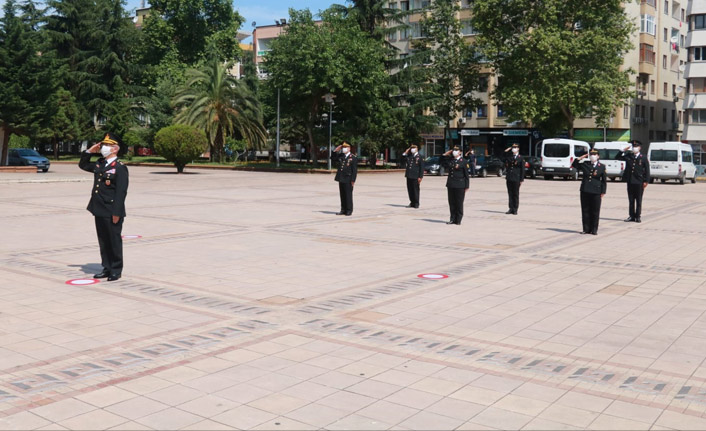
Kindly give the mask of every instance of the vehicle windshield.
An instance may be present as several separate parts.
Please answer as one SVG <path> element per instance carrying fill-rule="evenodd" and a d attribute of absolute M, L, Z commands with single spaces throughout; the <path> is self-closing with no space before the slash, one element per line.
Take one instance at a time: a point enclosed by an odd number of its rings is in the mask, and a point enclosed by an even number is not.
<path fill-rule="evenodd" d="M 598 149 L 599 154 L 599 158 L 602 160 L 617 160 L 616 156 L 621 153 L 622 153 L 622 151 L 618 149 Z"/>
<path fill-rule="evenodd" d="M 569 155 L 570 149 L 568 144 L 545 144 L 543 153 L 545 157 L 568 157 Z"/>
<path fill-rule="evenodd" d="M 677 150 L 651 150 L 651 161 L 665 161 L 674 162 L 678 161 L 678 154 Z"/>
<path fill-rule="evenodd" d="M 40 157 L 40 154 L 35 151 L 36 150 L 26 149 L 19 149 L 18 151 L 18 155 L 21 156 L 33 156 Z"/>
<path fill-rule="evenodd" d="M 440 158 L 439 156 L 429 156 L 423 161 L 430 163 L 438 163 Z"/>

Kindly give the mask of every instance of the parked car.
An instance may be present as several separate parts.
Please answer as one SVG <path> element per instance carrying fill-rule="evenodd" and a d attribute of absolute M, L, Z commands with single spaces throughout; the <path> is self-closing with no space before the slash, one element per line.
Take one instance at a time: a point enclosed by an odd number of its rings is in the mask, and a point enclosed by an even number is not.
<path fill-rule="evenodd" d="M 542 170 L 545 180 L 551 180 L 556 176 L 560 176 L 574 180 L 578 179 L 579 175 L 578 171 L 571 166 L 575 159 L 589 152 L 590 147 L 587 142 L 568 139 L 556 138 L 558 139 L 545 139 L 542 144 L 542 158 L 541 162 Z"/>
<path fill-rule="evenodd" d="M 423 165 L 424 173 L 431 175 L 437 175 L 439 176 L 448 174 L 448 164 L 449 158 L 443 155 L 433 155 L 424 159 Z"/>
<path fill-rule="evenodd" d="M 476 169 L 478 176 L 483 177 L 487 177 L 489 173 L 494 173 L 499 177 L 503 175 L 504 171 L 504 163 L 502 159 L 495 156 L 482 156 L 477 158 Z"/>
<path fill-rule="evenodd" d="M 696 167 L 693 161 L 693 150 L 691 145 L 678 142 L 655 142 L 650 144 L 647 158 L 650 163 L 650 182 L 654 182 L 655 179 L 659 179 L 663 183 L 670 179 L 677 180 L 680 184 L 684 184 L 686 179 L 690 180 L 692 184 L 696 182 Z"/>
<path fill-rule="evenodd" d="M 542 167 L 541 158 L 534 156 L 523 156 L 525 163 L 525 176 L 533 179 L 537 177 Z"/>
<path fill-rule="evenodd" d="M 39 170 L 46 172 L 50 169 L 50 161 L 45 157 L 41 155 L 33 149 L 19 148 L 21 149 L 10 149 L 8 156 L 8 165 L 13 166 L 35 166 Z"/>
<path fill-rule="evenodd" d="M 622 178 L 625 167 L 625 162 L 621 160 L 616 159 L 616 156 L 620 153 L 627 147 L 629 152 L 632 148 L 632 144 L 624 142 L 613 141 L 615 142 L 595 142 L 594 147 L 599 153 L 600 162 L 606 166 L 606 175 L 613 181 L 619 178 Z"/>

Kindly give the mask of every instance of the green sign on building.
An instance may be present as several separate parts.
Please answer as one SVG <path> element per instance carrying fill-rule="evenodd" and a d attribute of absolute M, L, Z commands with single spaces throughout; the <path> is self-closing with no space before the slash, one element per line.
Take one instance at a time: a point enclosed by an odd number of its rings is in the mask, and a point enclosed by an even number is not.
<path fill-rule="evenodd" d="M 600 142 L 604 141 L 604 134 L 603 129 L 577 129 L 574 133 L 574 139 L 589 142 Z M 606 129 L 605 141 L 617 141 L 626 142 L 630 141 L 630 131 L 621 129 Z"/>

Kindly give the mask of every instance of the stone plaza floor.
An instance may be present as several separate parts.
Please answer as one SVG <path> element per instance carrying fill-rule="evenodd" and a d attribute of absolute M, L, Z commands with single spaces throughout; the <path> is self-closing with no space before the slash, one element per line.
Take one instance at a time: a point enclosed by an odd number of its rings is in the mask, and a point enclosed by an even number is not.
<path fill-rule="evenodd" d="M 580 235 L 579 182 L 528 180 L 522 185 L 519 216 L 505 215 L 507 200 L 503 178 L 472 179 L 462 226 L 449 226 L 444 177 L 426 177 L 422 184 L 420 209 L 407 209 L 405 181 L 401 173 L 360 174 L 355 188 L 353 217 L 339 217 L 338 187 L 330 175 L 191 170 L 176 176 L 173 168 L 132 167 L 124 233 L 125 269 L 121 281 L 69 286 L 68 280 L 89 278 L 101 269 L 92 216 L 85 210 L 93 178 L 73 165 L 54 165 L 48 174 L 0 174 L 0 429 L 365 429 L 706 429 L 706 184 L 650 184 L 645 193 L 642 224 L 628 223 L 625 184 L 609 183 L 598 236 Z"/>

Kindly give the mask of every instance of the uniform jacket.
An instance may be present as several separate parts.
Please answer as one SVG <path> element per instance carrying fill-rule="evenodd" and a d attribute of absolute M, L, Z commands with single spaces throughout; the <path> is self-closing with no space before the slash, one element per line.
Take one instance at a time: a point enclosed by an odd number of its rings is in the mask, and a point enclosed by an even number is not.
<path fill-rule="evenodd" d="M 580 189 L 581 192 L 592 194 L 605 194 L 607 189 L 607 182 L 606 167 L 598 161 L 595 168 L 590 161 L 583 162 L 577 158 L 572 164 L 573 167 L 582 171 L 582 181 Z"/>
<path fill-rule="evenodd" d="M 423 161 L 418 153 L 414 155 L 408 154 L 405 158 L 405 177 L 411 179 L 418 179 L 423 177 L 424 175 Z"/>
<path fill-rule="evenodd" d="M 129 181 L 128 169 L 122 162 L 117 159 L 107 166 L 104 157 L 95 162 L 91 162 L 91 153 L 84 152 L 81 156 L 79 163 L 79 167 L 83 170 L 94 173 L 94 181 L 90 200 L 86 209 L 97 217 L 106 217 L 115 216 L 126 217 L 125 204 Z"/>
<path fill-rule="evenodd" d="M 340 153 L 333 153 L 331 158 L 338 161 L 338 167 L 335 180 L 342 183 L 348 183 L 355 182 L 357 177 L 357 157 L 351 153 L 347 155 Z"/>
<path fill-rule="evenodd" d="M 462 158 L 452 160 L 449 164 L 449 173 L 446 185 L 447 188 L 458 188 L 469 189 L 469 181 L 468 162 Z"/>
<path fill-rule="evenodd" d="M 636 157 L 634 153 L 630 152 L 623 152 L 616 155 L 616 159 L 625 161 L 626 163 L 623 179 L 630 184 L 640 184 L 649 182 L 650 178 L 650 164 L 646 157 L 642 154 Z"/>
<path fill-rule="evenodd" d="M 523 157 L 518 154 L 517 156 L 511 155 L 505 157 L 504 161 L 506 176 L 506 181 L 515 182 L 523 182 L 525 177 L 525 165 Z"/>

